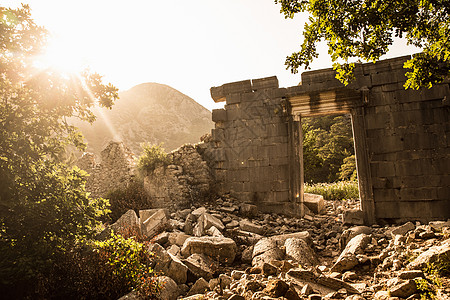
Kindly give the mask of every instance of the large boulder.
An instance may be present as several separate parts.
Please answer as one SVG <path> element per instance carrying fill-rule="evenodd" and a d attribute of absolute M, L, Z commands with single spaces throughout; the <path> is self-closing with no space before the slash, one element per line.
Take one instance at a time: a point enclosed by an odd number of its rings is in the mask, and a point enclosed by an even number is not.
<path fill-rule="evenodd" d="M 304 240 L 296 238 L 288 238 L 285 243 L 286 259 L 292 259 L 298 263 L 303 266 L 316 266 L 319 262 L 314 252 L 307 244 Z"/>
<path fill-rule="evenodd" d="M 284 257 L 284 253 L 278 245 L 276 241 L 272 239 L 268 238 L 263 238 L 255 244 L 253 249 L 252 260 L 252 266 L 261 266 L 265 263 L 269 263 L 274 260 L 282 260 Z"/>
<path fill-rule="evenodd" d="M 181 250 L 181 254 L 185 257 L 187 257 L 195 253 L 199 254 L 203 254 L 218 260 L 219 262 L 231 264 L 234 260 L 236 255 L 237 249 L 236 243 L 232 239 L 228 238 L 220 237 L 212 237 L 204 236 L 202 237 L 191 237 L 186 240 Z"/>
<path fill-rule="evenodd" d="M 280 260 L 284 259 L 285 252 L 282 249 L 287 239 L 292 238 L 296 238 L 304 240 L 308 243 L 310 242 L 310 233 L 306 231 L 284 234 L 261 239 L 256 243 L 253 249 L 252 258 L 252 266 L 261 266 L 265 263 L 269 263 L 274 260 Z"/>

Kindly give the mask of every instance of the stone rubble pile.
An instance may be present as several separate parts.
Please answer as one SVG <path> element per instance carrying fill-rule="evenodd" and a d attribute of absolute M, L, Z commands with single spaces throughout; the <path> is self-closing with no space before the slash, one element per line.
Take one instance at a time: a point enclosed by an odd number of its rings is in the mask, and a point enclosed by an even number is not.
<path fill-rule="evenodd" d="M 304 218 L 287 218 L 279 215 L 258 213 L 256 206 L 249 204 L 236 205 L 232 200 L 224 197 L 212 205 L 194 207 L 169 213 L 168 209 L 156 209 L 139 211 L 140 218 L 131 210 L 111 226 L 117 230 L 123 227 L 137 225 L 152 242 L 150 250 L 156 254 L 154 269 L 161 274 L 160 280 L 165 282 L 160 299 L 227 299 L 231 300 L 248 299 L 337 299 L 355 300 L 368 299 L 421 299 L 415 281 L 429 277 L 422 269 L 445 259 L 450 266 L 450 221 L 422 224 L 409 222 L 399 226 L 345 226 L 342 222 L 342 214 L 344 207 L 337 202 L 323 201 L 322 214 L 314 215 L 310 210 Z M 448 299 L 450 292 L 450 280 L 446 277 L 441 277 L 442 286 L 436 291 L 436 299 Z M 130 299 L 136 296 L 132 293 L 123 298 Z M 357 204 L 349 202 L 352 209 Z"/>

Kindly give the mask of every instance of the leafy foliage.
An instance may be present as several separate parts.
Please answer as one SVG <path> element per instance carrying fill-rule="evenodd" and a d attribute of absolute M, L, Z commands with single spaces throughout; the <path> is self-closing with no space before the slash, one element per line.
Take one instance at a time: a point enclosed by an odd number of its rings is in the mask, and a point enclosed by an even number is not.
<path fill-rule="evenodd" d="M 299 52 L 294 53 L 286 59 L 286 65 L 295 74 L 302 65 L 308 68 L 313 59 L 318 57 L 316 44 L 323 40 L 327 42 L 330 55 L 339 78 L 342 82 L 347 83 L 352 79 L 352 70 L 356 59 L 375 62 L 383 55 L 387 53 L 393 42 L 394 37 L 406 38 L 407 43 L 421 48 L 423 52 L 413 56 L 404 66 L 412 71 L 407 73 L 406 87 L 414 88 L 429 87 L 436 83 L 442 82 L 445 77 L 450 75 L 450 20 L 449 16 L 450 4 L 449 0 L 437 1 L 423 0 L 393 1 L 375 1 L 369 0 L 347 1 L 339 0 L 335 1 L 321 0 L 274 0 L 281 5 L 281 12 L 288 18 L 292 18 L 299 12 L 309 12 L 309 21 L 305 25 L 303 33 L 304 39 Z"/>
<path fill-rule="evenodd" d="M 0 274 L 0 289 L 10 291 L 30 292 L 36 288 L 37 278 L 51 269 L 52 263 L 58 254 L 94 234 L 100 216 L 107 213 L 107 202 L 103 199 L 91 199 L 85 189 L 84 172 L 77 168 L 70 168 L 62 162 L 66 145 L 73 145 L 81 149 L 85 147 L 81 134 L 65 120 L 70 117 L 76 117 L 92 123 L 95 119 L 92 110 L 94 103 L 109 108 L 118 97 L 116 88 L 110 84 L 104 85 L 99 75 L 85 71 L 83 74 L 62 76 L 52 69 L 42 70 L 35 69 L 33 62 L 35 55 L 39 54 L 46 40 L 46 31 L 35 24 L 30 15 L 30 8 L 25 5 L 18 9 L 0 8 L 0 185 Z"/>
<path fill-rule="evenodd" d="M 126 238 L 121 235 L 112 234 L 109 238 L 104 241 L 89 240 L 78 244 L 65 251 L 58 251 L 54 258 L 53 265 L 47 274 L 42 274 L 39 278 L 39 287 L 36 292 L 35 298 L 76 299 L 117 299 L 134 289 L 148 299 L 155 299 L 159 292 L 160 287 L 151 266 L 154 258 L 153 253 L 148 251 L 148 244 L 138 242 L 132 237 Z"/>
<path fill-rule="evenodd" d="M 339 181 L 341 182 L 328 183 L 324 183 L 310 184 L 306 183 L 304 186 L 305 192 L 315 194 L 321 195 L 327 200 L 336 200 L 359 199 L 359 192 L 358 185 L 357 181 Z"/>
<path fill-rule="evenodd" d="M 341 179 L 350 179 L 356 170 L 356 164 L 352 162 L 352 156 L 354 161 L 354 149 L 351 124 L 351 120 L 349 115 L 343 115 L 341 116 L 328 116 L 313 118 L 306 118 L 302 120 L 303 137 L 303 153 L 305 177 L 305 182 L 332 182 Z"/>
<path fill-rule="evenodd" d="M 170 160 L 167 154 L 162 147 L 162 145 L 156 145 L 144 144 L 141 146 L 143 149 L 142 155 L 138 159 L 138 169 L 144 172 L 149 172 L 153 171 L 156 167 L 169 164 Z"/>

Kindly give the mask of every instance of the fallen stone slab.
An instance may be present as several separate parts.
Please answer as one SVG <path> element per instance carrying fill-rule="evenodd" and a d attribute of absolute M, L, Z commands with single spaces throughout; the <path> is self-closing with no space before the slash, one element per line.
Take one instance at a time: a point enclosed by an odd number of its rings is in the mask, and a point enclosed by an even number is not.
<path fill-rule="evenodd" d="M 250 221 L 246 219 L 244 219 L 239 222 L 239 226 L 242 231 L 244 231 L 254 233 L 259 235 L 263 234 L 264 230 L 263 226 L 255 224 Z"/>
<path fill-rule="evenodd" d="M 150 209 L 148 210 L 141 210 L 139 211 L 141 227 L 141 231 L 144 236 L 151 238 L 157 234 L 163 231 L 167 228 L 169 221 L 169 213 L 167 209 Z"/>
<path fill-rule="evenodd" d="M 345 271 L 350 270 L 354 267 L 359 264 L 359 260 L 357 258 L 357 254 L 362 254 L 367 246 L 371 241 L 371 237 L 365 234 L 360 234 L 350 240 L 341 254 L 338 258 L 336 262 L 332 267 L 331 270 L 337 272 L 341 272 Z"/>
<path fill-rule="evenodd" d="M 231 264 L 234 260 L 236 255 L 237 249 L 236 243 L 232 239 L 228 238 L 220 237 L 209 237 L 206 236 L 202 237 L 191 237 L 186 240 L 181 250 L 181 254 L 185 257 L 187 257 L 195 253 L 200 254 L 204 254 L 210 257 L 218 260 L 219 262 Z"/>
<path fill-rule="evenodd" d="M 290 238 L 297 238 L 305 240 L 310 246 L 312 243 L 312 241 L 310 233 L 307 231 L 299 231 L 301 232 L 296 232 L 287 234 L 275 235 L 268 238 L 276 242 L 280 247 L 284 245 L 286 240 Z"/>
<path fill-rule="evenodd" d="M 298 262 L 301 266 L 314 266 L 320 263 L 319 262 L 314 252 L 307 244 L 303 239 L 295 238 L 290 238 L 286 240 L 285 245 L 286 259 L 291 259 Z"/>
<path fill-rule="evenodd" d="M 194 254 L 190 255 L 187 259 L 183 260 L 184 263 L 195 276 L 199 278 L 202 277 L 207 280 L 212 279 L 213 275 L 218 268 L 218 263 L 214 260 L 206 255 L 194 253 Z"/>
<path fill-rule="evenodd" d="M 315 273 L 312 271 L 300 269 L 292 269 L 287 272 L 288 278 L 299 283 L 302 286 L 309 284 L 313 290 L 318 292 L 323 296 L 337 291 L 343 288 L 346 289 L 348 294 L 359 294 L 359 291 L 351 285 L 339 279 L 328 277 L 324 275 Z"/>
<path fill-rule="evenodd" d="M 408 232 L 415 229 L 415 225 L 411 222 L 408 222 L 391 230 L 391 234 L 394 239 L 395 234 L 396 235 L 404 235 Z"/>
<path fill-rule="evenodd" d="M 191 237 L 191 236 L 181 232 L 170 232 L 168 236 L 168 242 L 172 245 L 177 245 L 181 247 L 184 243 L 187 238 Z"/>
<path fill-rule="evenodd" d="M 417 288 L 416 284 L 414 280 L 408 280 L 395 286 L 389 289 L 389 293 L 391 297 L 407 298 L 417 292 Z"/>
<path fill-rule="evenodd" d="M 316 214 L 320 214 L 324 212 L 326 207 L 325 202 L 325 201 L 322 195 L 313 194 L 309 193 L 304 193 L 304 200 L 303 202 L 305 206 L 309 208 L 312 212 Z"/>
<path fill-rule="evenodd" d="M 341 235 L 341 236 L 339 240 L 340 249 L 343 250 L 346 246 L 349 241 L 356 236 L 363 233 L 364 234 L 368 235 L 372 233 L 373 229 L 367 226 L 354 226 L 344 231 Z"/>
<path fill-rule="evenodd" d="M 206 233 L 210 236 L 217 237 L 223 237 L 223 235 L 221 231 L 214 226 L 210 227 L 207 231 L 206 229 Z"/>
<path fill-rule="evenodd" d="M 114 223 L 101 232 L 97 237 L 99 240 L 103 240 L 107 239 L 110 235 L 112 230 L 113 231 L 117 233 L 123 233 L 129 231 L 135 230 L 140 231 L 139 220 L 134 210 L 130 209 L 125 213 Z"/>
<path fill-rule="evenodd" d="M 206 230 L 214 226 L 215 227 L 221 231 L 224 230 L 225 227 L 221 221 L 216 217 L 210 214 L 206 213 L 204 213 L 199 217 L 198 222 L 199 223 L 203 222 L 203 229 Z"/>

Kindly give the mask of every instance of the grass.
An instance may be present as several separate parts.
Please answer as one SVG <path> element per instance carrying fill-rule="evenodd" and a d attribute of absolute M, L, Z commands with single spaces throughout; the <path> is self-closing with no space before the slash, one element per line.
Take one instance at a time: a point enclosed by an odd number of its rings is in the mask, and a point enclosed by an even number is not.
<path fill-rule="evenodd" d="M 304 191 L 307 193 L 318 194 L 323 196 L 327 200 L 335 200 L 358 199 L 359 197 L 358 181 L 339 181 L 339 182 L 329 183 L 323 183 L 311 184 L 305 183 L 304 187 Z"/>

